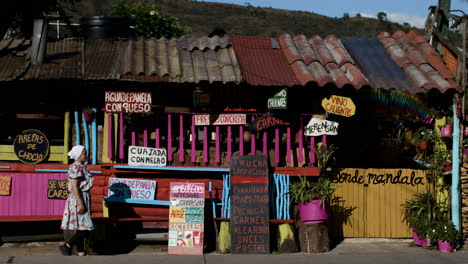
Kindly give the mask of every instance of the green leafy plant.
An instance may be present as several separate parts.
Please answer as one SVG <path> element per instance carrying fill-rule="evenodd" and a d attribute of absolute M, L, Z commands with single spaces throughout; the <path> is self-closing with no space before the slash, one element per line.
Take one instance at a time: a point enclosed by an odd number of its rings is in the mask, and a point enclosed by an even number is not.
<path fill-rule="evenodd" d="M 332 145 L 328 146 L 322 144 L 315 148 L 314 152 L 316 156 L 317 163 L 317 167 L 319 168 L 321 172 L 326 170 L 326 168 L 330 160 L 334 159 L 334 157 L 333 156 L 337 148 L 336 147 Z"/>
<path fill-rule="evenodd" d="M 332 197 L 335 190 L 331 180 L 326 177 L 319 177 L 318 183 L 313 182 L 305 176 L 299 176 L 299 181 L 295 182 L 290 185 L 290 195 L 292 202 L 301 203 L 306 203 L 316 200 L 329 201 Z"/>
<path fill-rule="evenodd" d="M 409 199 L 402 204 L 403 210 L 402 212 L 403 216 L 403 221 L 407 222 L 411 228 L 414 228 L 419 235 L 429 235 L 434 223 L 444 215 L 445 208 L 438 202 L 432 193 L 428 191 L 429 192 L 425 192 L 414 194 L 413 198 Z"/>
<path fill-rule="evenodd" d="M 94 109 L 93 109 L 89 107 L 85 107 L 84 109 L 83 107 L 82 113 L 86 115 L 93 115 L 95 113 Z"/>
<path fill-rule="evenodd" d="M 157 38 L 166 37 L 166 38 L 182 36 L 183 35 L 187 35 L 191 33 L 191 28 L 181 25 L 176 17 L 168 16 L 164 16 L 161 11 L 161 7 L 156 4 L 150 4 L 145 1 L 135 2 L 129 2 L 122 0 L 118 0 L 112 7 L 112 15 L 126 17 L 129 19 L 131 27 L 133 28 L 137 37 L 142 37 L 149 38 L 153 37 Z"/>
<path fill-rule="evenodd" d="M 454 225 L 449 219 L 445 218 L 435 222 L 433 229 L 430 235 L 432 241 L 442 240 L 443 241 L 454 242 L 459 241 L 462 237 L 460 232 L 456 229 Z"/>

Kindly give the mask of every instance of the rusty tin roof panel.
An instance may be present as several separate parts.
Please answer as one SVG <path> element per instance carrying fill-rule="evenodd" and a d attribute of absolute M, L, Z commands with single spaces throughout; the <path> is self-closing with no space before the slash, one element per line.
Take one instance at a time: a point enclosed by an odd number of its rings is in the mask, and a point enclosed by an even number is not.
<path fill-rule="evenodd" d="M 121 73 L 125 80 L 142 80 L 142 78 L 134 78 L 131 76 L 153 76 L 160 80 L 166 80 L 170 82 L 193 82 L 197 83 L 201 81 L 216 82 L 240 82 L 240 72 L 235 55 L 230 48 L 231 42 L 227 36 L 221 38 L 216 36 L 212 38 L 203 37 L 201 38 L 186 38 L 186 37 L 167 39 L 146 39 L 140 38 L 127 40 L 123 48 L 123 55 L 121 67 Z"/>
<path fill-rule="evenodd" d="M 120 61 L 120 45 L 121 45 L 119 40 L 94 40 L 92 41 L 87 41 L 85 44 L 85 65 L 84 69 L 85 75 L 85 79 L 103 80 L 108 79 L 115 79 L 119 78 L 119 73 L 118 69 Z"/>
<path fill-rule="evenodd" d="M 0 41 L 0 54 L 3 56 L 0 56 L 0 81 L 9 81 L 18 78 L 27 71 L 29 63 L 26 57 L 29 50 L 30 44 L 30 40 L 20 39 L 8 39 Z"/>
<path fill-rule="evenodd" d="M 408 34 L 401 31 L 397 31 L 392 35 L 386 32 L 379 34 L 378 38 L 385 48 L 387 52 L 391 57 L 404 72 L 416 88 L 417 92 L 423 92 L 435 89 L 443 93 L 452 88 L 458 92 L 462 93 L 463 89 L 450 79 L 454 77 L 440 57 L 431 47 L 423 35 L 416 30 L 411 30 Z"/>
<path fill-rule="evenodd" d="M 324 39 L 317 35 L 312 36 L 308 39 L 303 35 L 299 35 L 293 38 L 288 34 L 283 34 L 278 39 L 279 44 L 289 66 L 292 70 L 297 80 L 301 85 L 305 85 L 310 81 L 316 82 L 319 86 L 323 86 L 329 83 L 333 83 L 339 88 L 347 85 L 351 85 L 358 89 L 365 85 L 368 85 L 368 80 L 356 66 L 354 61 L 338 38 L 332 35 L 328 36 Z"/>
<path fill-rule="evenodd" d="M 265 86 L 291 86 L 299 84 L 296 80 L 292 67 L 289 67 L 284 53 L 278 44 L 276 39 L 268 37 L 258 37 L 229 34 L 232 44 L 232 45 L 240 66 L 242 80 L 252 85 Z"/>

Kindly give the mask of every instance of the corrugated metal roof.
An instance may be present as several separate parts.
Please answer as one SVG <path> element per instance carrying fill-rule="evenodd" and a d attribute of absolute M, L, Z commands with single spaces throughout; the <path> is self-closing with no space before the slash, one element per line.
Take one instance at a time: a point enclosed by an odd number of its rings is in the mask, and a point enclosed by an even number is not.
<path fill-rule="evenodd" d="M 192 82 L 197 83 L 201 81 L 216 82 L 241 82 L 240 71 L 237 59 L 231 47 L 231 41 L 227 35 L 223 37 L 216 36 L 211 38 L 206 37 L 198 38 L 186 38 L 186 37 L 167 39 L 147 39 L 139 38 L 135 40 L 130 39 L 125 42 L 121 70 L 124 79 L 131 80 L 142 80 L 142 78 L 137 76 L 148 76 L 143 80 L 148 81 L 152 80 L 156 81 L 183 82 Z"/>
<path fill-rule="evenodd" d="M 403 71 L 415 87 L 417 92 L 424 92 L 432 89 L 436 89 L 443 93 L 450 89 L 453 89 L 459 92 L 463 92 L 463 89 L 450 79 L 454 77 L 441 58 L 431 47 L 424 36 L 416 30 L 412 30 L 408 33 L 399 30 L 392 35 L 390 33 L 384 32 L 378 35 L 378 38 L 383 45 L 390 56 Z"/>
<path fill-rule="evenodd" d="M 235 53 L 239 61 L 241 71 L 242 79 L 251 85 L 274 86 L 291 86 L 299 84 L 291 68 L 285 62 L 286 58 L 279 46 L 276 39 L 268 37 L 257 37 L 237 35 L 230 34 L 230 35 Z"/>
<path fill-rule="evenodd" d="M 0 60 L 0 81 L 9 81 L 17 78 L 26 72 L 29 65 L 28 61 L 26 57 L 30 44 L 30 40 L 20 39 L 8 39 L 0 41 Z"/>
<path fill-rule="evenodd" d="M 353 60 L 337 37 L 333 35 L 329 35 L 324 39 L 317 35 L 312 36 L 308 39 L 303 35 L 299 35 L 293 38 L 288 34 L 283 34 L 278 39 L 282 50 L 287 60 L 288 65 L 292 68 L 296 78 L 301 85 L 305 85 L 309 82 L 316 82 L 319 86 L 323 86 L 329 83 L 334 83 L 339 89 L 346 85 L 351 85 L 358 89 L 368 84 L 368 80 L 355 65 Z"/>
<path fill-rule="evenodd" d="M 120 67 L 121 40 L 113 40 L 99 39 L 97 40 L 90 40 L 85 42 L 85 65 L 84 69 L 85 75 L 85 79 L 103 80 L 110 79 L 116 79 L 120 78 L 119 65 Z"/>

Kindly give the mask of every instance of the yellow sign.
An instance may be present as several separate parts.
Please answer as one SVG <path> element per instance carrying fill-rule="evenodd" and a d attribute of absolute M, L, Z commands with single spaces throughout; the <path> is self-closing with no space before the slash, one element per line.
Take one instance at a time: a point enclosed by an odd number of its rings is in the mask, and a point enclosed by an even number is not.
<path fill-rule="evenodd" d="M 171 205 L 169 215 L 169 221 L 172 222 L 185 222 L 185 208 L 183 207 L 172 207 Z"/>
<path fill-rule="evenodd" d="M 0 177 L 0 195 L 10 195 L 11 185 L 11 177 L 1 176 Z"/>
<path fill-rule="evenodd" d="M 338 115 L 349 117 L 355 114 L 356 108 L 356 107 L 351 98 L 333 95 L 330 99 L 324 98 L 322 101 L 322 106 L 326 111 L 327 112 Z"/>

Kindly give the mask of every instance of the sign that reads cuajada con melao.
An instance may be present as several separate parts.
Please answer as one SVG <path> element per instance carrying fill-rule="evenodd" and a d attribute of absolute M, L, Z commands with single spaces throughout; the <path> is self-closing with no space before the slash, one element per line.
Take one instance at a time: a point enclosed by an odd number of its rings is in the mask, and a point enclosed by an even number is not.
<path fill-rule="evenodd" d="M 47 137 L 41 131 L 33 129 L 29 129 L 23 131 L 16 136 L 14 143 L 14 150 L 16 155 L 21 162 L 28 164 L 36 164 L 41 162 L 46 159 L 49 153 L 49 143 Z"/>
<path fill-rule="evenodd" d="M 151 112 L 151 108 L 152 98 L 150 92 L 130 92 L 110 91 L 106 91 L 105 96 L 105 112 L 126 113 L 147 113 Z"/>
<path fill-rule="evenodd" d="M 325 98 L 322 100 L 322 106 L 325 110 L 325 111 L 333 114 L 340 115 L 347 117 L 349 117 L 355 114 L 356 108 L 355 104 L 353 102 L 350 98 L 340 96 L 332 95 L 333 96 L 329 99 Z"/>
<path fill-rule="evenodd" d="M 135 166 L 158 167 L 165 167 L 167 163 L 167 153 L 165 149 L 154 148 L 134 146 L 129 146 L 128 161 L 129 166 Z"/>

